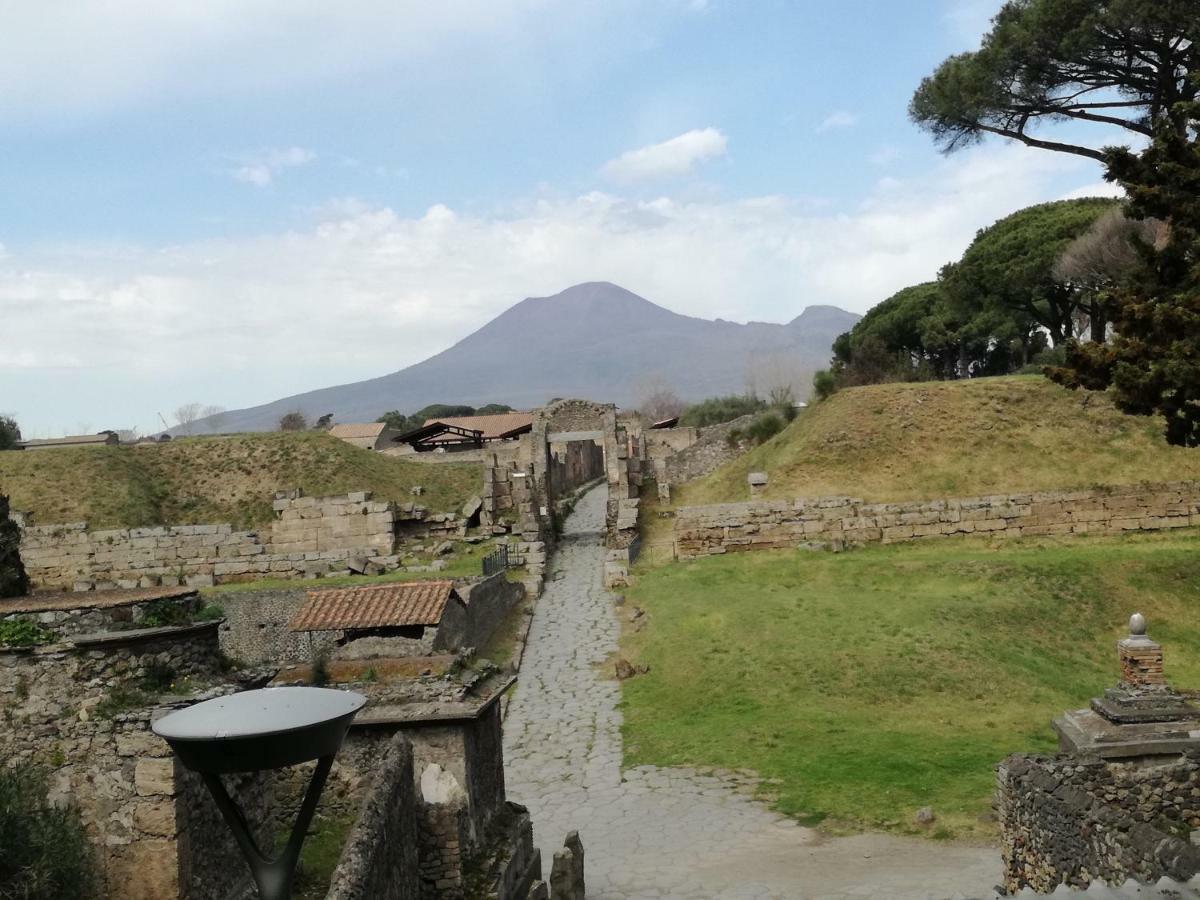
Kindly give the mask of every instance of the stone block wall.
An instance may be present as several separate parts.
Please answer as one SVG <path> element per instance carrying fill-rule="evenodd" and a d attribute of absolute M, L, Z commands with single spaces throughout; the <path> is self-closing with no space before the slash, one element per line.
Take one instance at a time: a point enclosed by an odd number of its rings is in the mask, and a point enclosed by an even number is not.
<path fill-rule="evenodd" d="M 739 503 L 680 508 L 675 512 L 674 535 L 676 557 L 686 559 L 730 552 L 811 546 L 839 548 L 848 544 L 889 543 L 975 534 L 1008 537 L 1096 533 L 1109 534 L 1200 525 L 1200 482 L 1118 486 L 1074 491 L 1039 492 L 959 499 L 868 504 L 859 499 L 840 497 Z"/>
<path fill-rule="evenodd" d="M 1096 881 L 1117 885 L 1131 878 L 1143 883 L 1153 883 L 1164 877 L 1183 882 L 1200 872 L 1200 851 L 1186 838 L 1189 830 L 1200 826 L 1200 764 L 1194 756 L 1178 757 L 1162 765 L 1090 762 L 1068 757 L 1013 756 L 999 766 L 996 805 L 1000 827 L 1005 889 L 1011 893 L 1027 887 L 1046 894 L 1062 884 L 1081 889 Z"/>
<path fill-rule="evenodd" d="M 435 514 L 417 504 L 402 505 L 372 500 L 369 491 L 326 497 L 306 497 L 293 490 L 279 494 L 274 502 L 276 519 L 262 531 L 238 531 L 228 523 L 93 530 L 85 523 L 37 525 L 24 520 L 20 550 L 33 583 L 38 588 L 129 588 L 176 584 L 202 585 L 231 580 L 328 574 L 371 560 L 382 569 L 394 568 L 397 539 L 449 538 L 465 533 L 464 522 L 455 514 Z"/>

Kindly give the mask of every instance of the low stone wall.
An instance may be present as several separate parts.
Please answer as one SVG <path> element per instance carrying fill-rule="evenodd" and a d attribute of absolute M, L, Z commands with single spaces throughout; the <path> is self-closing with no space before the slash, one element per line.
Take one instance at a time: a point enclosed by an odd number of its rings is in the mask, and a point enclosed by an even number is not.
<path fill-rule="evenodd" d="M 41 588 L 131 588 L 158 585 L 204 585 L 222 581 L 324 574 L 371 561 L 382 569 L 395 567 L 397 538 L 422 539 L 455 536 L 464 530 L 458 515 L 431 513 L 421 505 L 374 501 L 368 491 L 316 498 L 293 491 L 280 494 L 274 502 L 276 518 L 264 531 L 235 530 L 231 524 L 203 524 L 124 529 L 91 530 L 86 523 L 37 525 L 24 518 L 20 551 L 34 586 Z"/>
<path fill-rule="evenodd" d="M 848 544 L 888 543 L 971 534 L 1011 537 L 1153 530 L 1200 525 L 1200 482 L 1118 486 L 1087 490 L 1028 493 L 958 499 L 868 504 L 848 496 L 782 501 L 765 501 L 680 508 L 675 512 L 674 535 L 676 556 L 685 559 L 729 552 L 806 546 L 839 548 Z"/>
<path fill-rule="evenodd" d="M 395 735 L 374 767 L 375 776 L 366 793 L 360 812 L 343 848 L 326 900 L 419 900 L 421 893 L 418 857 L 418 799 L 414 783 L 412 751 L 402 735 Z"/>
<path fill-rule="evenodd" d="M 1188 830 L 1200 826 L 1200 763 L 1192 756 L 1180 757 L 1174 764 L 1145 767 L 1135 764 L 1088 762 L 1067 757 L 1055 759 L 1032 756 L 1012 756 L 998 767 L 997 811 L 1000 825 L 1005 888 L 1010 894 L 1026 887 L 1047 894 L 1061 884 L 1083 889 L 1096 880 L 1117 886 L 1130 878 L 1151 884 L 1164 877 L 1183 882 L 1200 872 L 1200 851 L 1187 840 Z"/>

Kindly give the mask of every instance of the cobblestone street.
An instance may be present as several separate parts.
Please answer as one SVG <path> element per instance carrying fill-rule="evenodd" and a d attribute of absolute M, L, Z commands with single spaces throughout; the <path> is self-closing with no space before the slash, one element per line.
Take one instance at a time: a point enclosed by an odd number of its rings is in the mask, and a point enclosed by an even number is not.
<path fill-rule="evenodd" d="M 585 847 L 588 900 L 641 900 L 645 898 L 934 898 L 989 897 L 1000 875 L 999 850 L 872 834 L 834 838 L 795 824 L 754 799 L 736 778 L 702 774 L 686 769 L 645 766 L 623 771 L 618 684 L 596 667 L 617 648 L 619 629 L 611 595 L 602 588 L 605 488 L 586 494 L 569 520 L 544 593 L 538 604 L 519 681 L 504 727 L 508 796 L 529 806 L 548 875 L 550 857 L 569 829 L 578 829 Z"/>

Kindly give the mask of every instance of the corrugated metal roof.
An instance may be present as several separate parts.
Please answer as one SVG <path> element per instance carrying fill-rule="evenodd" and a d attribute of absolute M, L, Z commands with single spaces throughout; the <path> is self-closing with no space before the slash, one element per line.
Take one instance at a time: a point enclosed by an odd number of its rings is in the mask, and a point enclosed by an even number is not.
<path fill-rule="evenodd" d="M 335 425 L 329 430 L 329 434 L 337 438 L 348 439 L 378 437 L 386 426 L 386 423 L 347 423 Z"/>
<path fill-rule="evenodd" d="M 66 446 L 115 443 L 116 436 L 107 432 L 97 434 L 64 436 L 60 438 L 38 439 L 31 439 L 20 442 L 25 447 Z"/>
<path fill-rule="evenodd" d="M 454 593 L 453 583 L 449 581 L 380 584 L 346 588 L 308 591 L 305 603 L 289 623 L 290 631 L 322 631 L 439 624 L 447 602 Z"/>
<path fill-rule="evenodd" d="M 483 440 L 496 440 L 532 427 L 533 417 L 531 413 L 514 412 L 501 414 L 479 416 L 449 417 L 426 420 L 426 426 L 438 423 L 454 426 L 469 430 L 481 431 Z M 437 442 L 436 437 L 430 442 Z"/>

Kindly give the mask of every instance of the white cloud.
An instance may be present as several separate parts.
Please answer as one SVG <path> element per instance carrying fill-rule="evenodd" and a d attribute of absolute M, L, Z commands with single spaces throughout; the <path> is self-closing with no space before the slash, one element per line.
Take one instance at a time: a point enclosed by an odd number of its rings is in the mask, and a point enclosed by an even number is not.
<path fill-rule="evenodd" d="M 609 279 L 681 313 L 738 320 L 787 321 L 811 303 L 830 303 L 863 312 L 901 287 L 934 277 L 939 267 L 961 254 L 977 229 L 1018 208 L 1062 194 L 1062 179 L 1093 180 L 1096 167 L 1075 158 L 994 144 L 943 161 L 923 178 L 880 180 L 861 207 L 833 213 L 789 197 L 768 196 L 736 201 L 633 200 L 609 193 L 530 199 L 499 215 L 473 215 L 438 204 L 416 217 L 348 198 L 327 204 L 310 230 L 148 248 L 81 246 L 40 250 L 10 246 L 0 265 L 0 320 L 19 355 L 0 355 L 0 396 L 16 397 L 30 426 L 53 430 L 81 418 L 155 426 L 154 412 L 193 398 L 233 408 L 303 390 L 383 374 L 437 353 L 526 295 L 547 295 L 584 280 Z M 90 404 L 75 397 L 86 390 L 95 394 Z"/>
<path fill-rule="evenodd" d="M 1066 193 L 1055 199 L 1066 200 L 1099 197 L 1109 197 L 1123 199 L 1128 195 L 1120 185 L 1104 181 L 1099 181 L 1081 187 Z"/>
<path fill-rule="evenodd" d="M 604 176 L 617 183 L 626 184 L 637 181 L 688 174 L 697 163 L 727 155 L 727 138 L 719 129 L 709 127 L 689 131 L 668 140 L 629 151 L 606 163 L 601 170 Z"/>
<path fill-rule="evenodd" d="M 308 164 L 316 159 L 316 153 L 308 149 L 296 147 L 281 149 L 267 149 L 241 158 L 241 164 L 231 170 L 231 174 L 236 180 L 262 187 L 269 185 L 277 174 L 286 169 L 300 167 Z"/>
<path fill-rule="evenodd" d="M 903 155 L 901 149 L 893 145 L 883 145 L 875 150 L 869 155 L 868 160 L 872 165 L 881 167 L 886 166 L 895 161 Z"/>
<path fill-rule="evenodd" d="M 837 129 L 849 128 L 855 126 L 859 120 L 859 115 L 844 110 L 840 110 L 833 113 L 826 117 L 817 127 L 817 132 L 822 133 Z"/>

